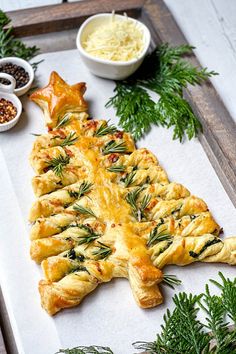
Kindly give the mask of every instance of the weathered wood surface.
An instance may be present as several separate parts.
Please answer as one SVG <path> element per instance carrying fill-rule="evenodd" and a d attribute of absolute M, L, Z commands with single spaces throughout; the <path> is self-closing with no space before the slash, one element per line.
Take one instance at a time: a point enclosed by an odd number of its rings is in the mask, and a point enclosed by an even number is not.
<path fill-rule="evenodd" d="M 16 354 L 18 353 L 15 342 L 11 326 L 7 312 L 4 300 L 2 295 L 1 288 L 0 289 L 0 354 Z"/>
<path fill-rule="evenodd" d="M 145 0 L 119 0 L 119 2 L 116 0 L 89 0 L 73 3 L 65 3 L 57 5 L 47 6 L 17 11 L 9 12 L 9 15 L 12 20 L 15 35 L 20 36 L 30 36 L 38 34 L 53 32 L 57 31 L 66 30 L 77 27 L 89 16 L 99 13 L 110 12 L 115 9 L 117 13 L 123 13 L 124 11 L 131 16 L 137 17 L 141 10 Z"/>
<path fill-rule="evenodd" d="M 220 74 L 211 79 L 216 89 L 233 118 L 236 122 L 236 90 L 234 89 L 236 78 L 236 1 L 234 0 L 169 0 L 165 0 L 174 17 L 185 36 L 188 42 L 196 47 L 195 52 L 201 64 L 217 71 Z"/>

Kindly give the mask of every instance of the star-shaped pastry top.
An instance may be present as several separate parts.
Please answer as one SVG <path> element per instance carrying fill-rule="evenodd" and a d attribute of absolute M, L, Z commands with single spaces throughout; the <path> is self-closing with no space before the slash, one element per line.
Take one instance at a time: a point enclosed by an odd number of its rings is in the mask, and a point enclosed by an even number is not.
<path fill-rule="evenodd" d="M 68 85 L 57 73 L 53 71 L 50 76 L 50 80 L 47 86 L 31 94 L 30 99 L 35 102 L 41 107 L 44 112 L 45 120 L 47 125 L 49 129 L 55 128 L 62 117 L 68 112 L 78 113 L 87 111 L 87 104 L 84 99 L 83 96 L 86 90 L 86 84 L 82 82 L 74 85 Z"/>

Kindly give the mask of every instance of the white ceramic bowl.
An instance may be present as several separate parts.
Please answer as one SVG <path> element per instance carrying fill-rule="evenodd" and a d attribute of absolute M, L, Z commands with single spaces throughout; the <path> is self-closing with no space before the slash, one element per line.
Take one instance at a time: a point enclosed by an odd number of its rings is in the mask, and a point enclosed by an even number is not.
<path fill-rule="evenodd" d="M 18 96 L 21 96 L 25 94 L 30 88 L 33 82 L 34 78 L 34 71 L 32 67 L 26 60 L 16 57 L 8 57 L 0 59 L 0 65 L 6 64 L 7 63 L 11 63 L 22 67 L 28 72 L 29 76 L 29 82 L 24 86 L 20 88 L 16 89 L 14 89 L 14 94 Z"/>
<path fill-rule="evenodd" d="M 77 35 L 76 44 L 82 59 L 90 71 L 94 74 L 101 77 L 111 79 L 117 80 L 121 80 L 126 78 L 135 72 L 141 64 L 148 50 L 150 43 L 151 38 L 149 30 L 144 24 L 136 20 L 129 17 L 129 21 L 130 20 L 136 23 L 141 30 L 143 34 L 144 43 L 144 47 L 138 58 L 127 61 L 115 61 L 98 58 L 91 55 L 86 52 L 82 45 L 82 44 L 86 39 L 89 34 L 96 28 L 111 20 L 112 14 L 104 13 L 89 17 L 82 25 L 79 30 Z M 114 15 L 120 20 L 126 20 L 126 17 L 121 15 Z"/>
<path fill-rule="evenodd" d="M 0 124 L 0 132 L 3 132 L 10 129 L 15 126 L 19 119 L 22 112 L 22 106 L 21 102 L 18 97 L 14 94 L 5 92 L 0 92 L 0 99 L 3 98 L 9 101 L 11 101 L 16 108 L 17 109 L 17 113 L 15 117 L 11 121 L 4 123 Z"/>

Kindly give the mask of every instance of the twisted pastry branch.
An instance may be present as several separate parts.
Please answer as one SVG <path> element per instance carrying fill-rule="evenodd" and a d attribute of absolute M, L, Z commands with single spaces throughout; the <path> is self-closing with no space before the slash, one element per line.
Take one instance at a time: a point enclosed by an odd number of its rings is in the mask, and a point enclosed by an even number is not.
<path fill-rule="evenodd" d="M 78 305 L 82 299 L 100 284 L 117 277 L 128 278 L 134 296 L 139 306 L 146 308 L 160 304 L 163 300 L 158 284 L 164 279 L 161 269 L 167 264 L 186 265 L 197 261 L 204 262 L 221 262 L 236 265 L 236 238 L 220 240 L 219 235 L 221 230 L 203 200 L 194 196 L 182 185 L 168 180 L 168 176 L 154 155 L 147 148 L 136 149 L 132 137 L 127 133 L 118 130 L 113 125 L 109 126 L 105 120 L 90 120 L 86 111 L 88 106 L 84 100 L 85 84 L 68 85 L 54 71 L 51 75 L 49 84 L 44 88 L 35 92 L 31 97 L 44 111 L 48 133 L 38 137 L 34 143 L 30 159 L 31 164 L 37 175 L 32 180 L 33 191 L 38 198 L 34 203 L 30 211 L 29 220 L 33 223 L 30 235 L 31 239 L 31 258 L 42 265 L 44 278 L 39 284 L 42 305 L 49 314 L 54 314 L 64 308 Z"/>

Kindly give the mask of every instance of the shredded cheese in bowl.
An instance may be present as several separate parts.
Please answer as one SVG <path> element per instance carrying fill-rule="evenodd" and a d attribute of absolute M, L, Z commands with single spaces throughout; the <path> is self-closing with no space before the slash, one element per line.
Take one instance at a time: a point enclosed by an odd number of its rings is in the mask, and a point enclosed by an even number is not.
<path fill-rule="evenodd" d="M 116 18 L 114 14 L 113 14 L 110 21 L 99 26 L 92 31 L 83 42 L 82 46 L 87 53 L 95 57 L 108 60 L 115 61 L 129 61 L 138 58 L 144 47 L 144 38 L 142 30 L 138 26 L 136 22 L 131 20 L 126 16 L 126 18 L 121 20 Z"/>

